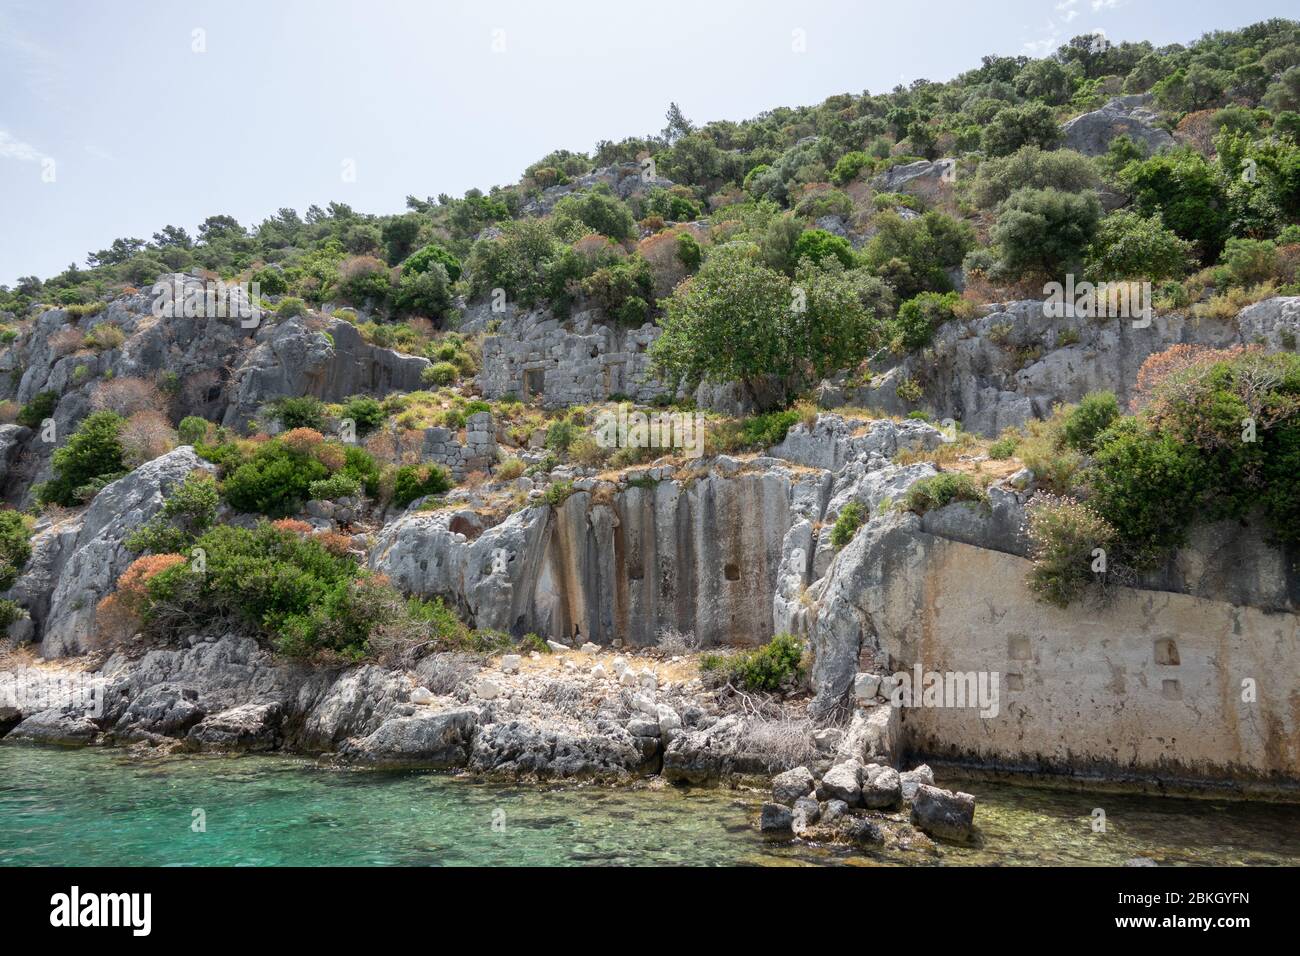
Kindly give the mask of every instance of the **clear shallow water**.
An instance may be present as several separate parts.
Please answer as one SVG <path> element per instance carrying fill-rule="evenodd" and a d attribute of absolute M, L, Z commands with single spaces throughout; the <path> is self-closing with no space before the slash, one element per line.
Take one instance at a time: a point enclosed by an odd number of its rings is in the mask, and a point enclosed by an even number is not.
<path fill-rule="evenodd" d="M 0 744 L 0 865 L 543 865 L 1036 864 L 1107 864 L 1145 855 L 1163 863 L 1300 864 L 1300 808 L 1093 794 L 1022 788 L 982 782 L 964 785 L 978 796 L 979 846 L 943 849 L 941 857 L 899 851 L 878 855 L 768 841 L 751 828 L 763 795 L 746 791 L 622 790 L 572 786 L 544 788 L 491 784 L 432 774 L 386 774 L 322 770 L 308 760 L 283 757 L 177 757 L 141 759 L 113 750 L 60 750 Z M 1108 833 L 1092 833 L 1090 813 L 1098 805 L 1108 812 Z M 194 809 L 205 810 L 207 832 L 193 833 Z"/>

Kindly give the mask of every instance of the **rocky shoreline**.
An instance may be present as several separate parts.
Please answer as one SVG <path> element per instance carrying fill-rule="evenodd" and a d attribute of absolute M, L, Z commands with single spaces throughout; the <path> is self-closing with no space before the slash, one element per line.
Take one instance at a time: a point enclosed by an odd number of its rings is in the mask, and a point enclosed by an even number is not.
<path fill-rule="evenodd" d="M 616 786 L 664 785 L 765 787 L 770 776 L 773 797 L 753 823 L 771 836 L 862 846 L 932 846 L 918 829 L 941 839 L 969 839 L 975 800 L 936 789 L 927 766 L 900 775 L 889 763 L 887 729 L 893 707 L 874 700 L 843 725 L 817 728 L 806 715 L 807 694 L 747 695 L 702 681 L 695 655 L 615 653 L 593 645 L 487 658 L 457 653 L 432 654 L 407 672 L 371 664 L 339 669 L 280 661 L 249 637 L 192 635 L 185 647 L 116 652 L 95 669 L 81 668 L 88 660 L 47 662 L 16 653 L 0 663 L 0 730 L 4 745 L 112 746 L 138 753 L 292 753 L 314 756 L 325 766 L 363 770 L 431 770 L 524 782 L 588 782 Z"/>

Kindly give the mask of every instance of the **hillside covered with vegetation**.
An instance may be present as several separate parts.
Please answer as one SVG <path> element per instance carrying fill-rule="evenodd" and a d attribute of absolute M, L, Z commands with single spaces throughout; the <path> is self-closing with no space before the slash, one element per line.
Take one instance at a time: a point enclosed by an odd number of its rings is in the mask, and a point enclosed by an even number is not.
<path fill-rule="evenodd" d="M 453 196 L 409 197 L 402 215 L 368 215 L 341 203 L 278 211 L 255 226 L 213 214 L 196 231 L 166 224 L 148 240 L 123 236 L 52 278 L 27 277 L 0 289 L 0 310 L 22 317 L 38 302 L 89 311 L 124 288 L 149 286 L 160 273 L 201 268 L 231 280 L 255 280 L 284 316 L 310 304 L 345 303 L 365 311 L 367 337 L 414 352 L 434 345 L 408 330 L 454 326 L 458 296 L 472 301 L 497 290 L 519 307 L 547 306 L 562 316 L 580 301 L 623 323 L 657 322 L 666 329 L 656 355 L 668 378 L 729 380 L 774 374 L 797 388 L 829 370 L 850 366 L 884 349 L 902 352 L 925 345 L 934 326 L 974 303 L 1041 295 L 1043 282 L 1070 273 L 1098 280 L 1140 279 L 1155 282 L 1157 306 L 1225 313 L 1270 294 L 1300 291 L 1300 145 L 1300 24 L 1277 19 L 1167 47 L 1079 36 L 1045 59 L 992 56 L 948 82 L 917 81 L 884 94 L 841 94 L 815 106 L 775 109 L 748 120 L 693 124 L 674 103 L 661 133 L 597 144 L 589 154 L 559 149 L 527 167 L 518 183 Z M 1128 94 L 1146 94 L 1174 145 L 1153 156 L 1142 143 L 1121 135 L 1095 158 L 1063 148 L 1062 123 Z M 888 191 L 890 170 L 942 156 L 956 161 L 941 188 Z M 790 322 L 792 294 L 805 306 Z"/>

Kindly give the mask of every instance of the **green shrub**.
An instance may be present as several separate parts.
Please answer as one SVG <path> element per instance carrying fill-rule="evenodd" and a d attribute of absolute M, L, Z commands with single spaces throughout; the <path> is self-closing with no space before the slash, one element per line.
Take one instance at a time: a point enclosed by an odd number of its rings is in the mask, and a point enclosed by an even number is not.
<path fill-rule="evenodd" d="M 36 489 L 37 498 L 42 503 L 55 503 L 69 506 L 90 500 L 103 486 L 128 472 L 119 433 L 126 420 L 113 412 L 101 411 L 87 417 L 63 447 L 54 452 L 51 463 L 56 476 Z"/>
<path fill-rule="evenodd" d="M 382 403 L 370 396 L 353 396 L 344 403 L 343 412 L 343 417 L 350 419 L 354 422 L 356 430 L 358 436 L 367 434 L 377 428 L 385 421 L 386 417 Z"/>
<path fill-rule="evenodd" d="M 421 377 L 424 384 L 440 387 L 452 384 L 459 378 L 459 372 L 455 365 L 447 361 L 440 361 L 432 364 L 423 370 Z"/>
<path fill-rule="evenodd" d="M 1231 238 L 1226 241 L 1220 261 L 1223 286 L 1248 287 L 1275 278 L 1277 270 L 1277 249 L 1272 241 L 1245 238 Z"/>
<path fill-rule="evenodd" d="M 548 427 L 545 440 L 545 447 L 561 453 L 565 452 L 578 436 L 580 430 L 576 424 L 569 418 L 555 420 Z"/>
<path fill-rule="evenodd" d="M 402 313 L 438 319 L 451 307 L 452 299 L 448 275 L 441 263 L 433 263 L 427 269 L 417 272 L 403 272 L 399 280 L 394 302 L 395 308 Z"/>
<path fill-rule="evenodd" d="M 1020 443 L 1019 436 L 1006 436 L 991 443 L 987 453 L 989 458 L 993 460 L 1003 460 L 1013 457 L 1016 453 Z"/>
<path fill-rule="evenodd" d="M 345 261 L 339 268 L 339 281 L 337 291 L 346 300 L 357 306 L 363 306 L 368 302 L 382 304 L 386 302 L 392 289 L 392 279 L 388 267 L 381 261 L 369 256 L 357 256 Z"/>
<path fill-rule="evenodd" d="M 289 291 L 289 284 L 283 269 L 267 266 L 253 273 L 253 279 L 261 293 L 274 296 L 282 295 Z"/>
<path fill-rule="evenodd" d="M 265 443 L 249 460 L 240 464 L 223 479 L 222 488 L 226 500 L 237 510 L 277 518 L 296 513 L 308 498 L 311 483 L 327 477 L 330 470 L 309 452 L 293 448 L 278 440 Z"/>
<path fill-rule="evenodd" d="M 282 299 L 277 305 L 275 309 L 275 313 L 278 319 L 287 319 L 297 317 L 305 314 L 307 310 L 305 302 L 300 298 L 290 296 Z"/>
<path fill-rule="evenodd" d="M 451 488 L 453 483 L 447 471 L 438 465 L 404 465 L 395 469 L 392 475 L 392 486 L 391 503 L 398 507 L 405 507 L 418 498 L 443 494 Z"/>
<path fill-rule="evenodd" d="M 279 399 L 269 405 L 273 414 L 287 431 L 298 428 L 309 428 L 319 431 L 325 426 L 325 409 L 323 403 L 315 397 L 305 396 Z"/>
<path fill-rule="evenodd" d="M 167 554 L 188 552 L 196 538 L 207 531 L 215 522 L 220 496 L 215 479 L 210 474 L 194 473 L 166 496 L 162 507 L 156 516 L 128 537 L 125 542 L 126 549 L 135 553 Z"/>
<path fill-rule="evenodd" d="M 793 248 L 792 259 L 796 263 L 805 258 L 819 264 L 825 259 L 832 257 L 839 261 L 845 268 L 851 268 L 855 262 L 855 255 L 849 242 L 844 238 L 822 229 L 807 229 L 800 235 Z"/>
<path fill-rule="evenodd" d="M 617 242 L 631 238 L 635 230 L 635 222 L 631 213 L 623 202 L 605 189 L 596 188 L 577 195 L 566 196 L 555 206 L 555 216 L 576 219 L 592 230 Z"/>
<path fill-rule="evenodd" d="M 31 554 L 29 521 L 20 513 L 13 510 L 0 510 L 0 591 L 4 591 L 12 586 Z"/>
<path fill-rule="evenodd" d="M 540 654 L 549 654 L 553 652 L 547 641 L 535 633 L 529 633 L 521 637 L 516 648 L 522 653 L 527 653 L 536 652 Z"/>
<path fill-rule="evenodd" d="M 1120 417 L 1121 411 L 1116 396 L 1107 390 L 1086 394 L 1079 404 L 1065 412 L 1062 431 L 1065 442 L 1068 446 L 1086 453 L 1092 453 L 1098 435 Z"/>
<path fill-rule="evenodd" d="M 197 416 L 187 416 L 180 421 L 177 429 L 179 438 L 182 444 L 191 445 L 198 445 L 206 438 L 208 423 L 205 419 Z"/>
<path fill-rule="evenodd" d="M 358 482 L 367 495 L 375 498 L 379 493 L 382 476 L 379 464 L 369 452 L 359 446 L 347 445 L 344 449 L 344 465 L 342 473 Z"/>
<path fill-rule="evenodd" d="M 337 473 L 327 478 L 314 481 L 308 486 L 308 493 L 311 499 L 322 500 L 333 500 L 359 495 L 361 488 L 361 484 L 357 479 L 342 473 Z"/>
<path fill-rule="evenodd" d="M 1017 277 L 1028 275 L 1060 275 L 1073 270 L 1081 263 L 1086 249 L 1092 240 L 1101 216 L 1101 206 L 1094 193 L 1068 193 L 1052 189 L 1018 189 L 1004 202 L 990 236 L 999 253 L 999 270 L 1008 276 Z"/>
<path fill-rule="evenodd" d="M 800 420 L 800 413 L 792 409 L 783 411 L 777 411 L 755 416 L 743 422 L 741 435 L 743 443 L 748 447 L 763 449 L 779 444 L 784 440 L 790 428 Z"/>
<path fill-rule="evenodd" d="M 1088 158 L 1070 150 L 1042 150 L 1035 146 L 1028 146 L 1006 157 L 991 158 L 981 163 L 971 185 L 971 198 L 976 205 L 984 209 L 992 209 L 1020 188 L 1053 189 L 1071 193 L 1079 193 L 1098 188 L 1102 184 L 1095 166 Z"/>
<path fill-rule="evenodd" d="M 1183 277 L 1194 265 L 1193 245 L 1165 227 L 1158 216 L 1145 217 L 1131 211 L 1119 210 L 1103 218 L 1086 254 L 1085 271 L 1095 281 L 1110 282 L 1139 279 L 1154 282 Z"/>
<path fill-rule="evenodd" d="M 864 507 L 856 501 L 851 501 L 842 508 L 832 528 L 830 541 L 833 547 L 837 550 L 841 549 L 851 541 L 859 528 L 866 519 L 866 513 Z"/>
<path fill-rule="evenodd" d="M 865 152 L 855 151 L 844 154 L 837 162 L 831 174 L 831 181 L 837 185 L 844 186 L 856 179 L 863 169 L 869 170 L 874 168 L 874 159 Z"/>
<path fill-rule="evenodd" d="M 552 483 L 547 489 L 542 500 L 551 507 L 560 507 L 575 491 L 572 481 L 565 480 Z"/>
<path fill-rule="evenodd" d="M 1133 199 L 1133 210 L 1144 216 L 1160 215 L 1164 225 L 1186 240 L 1196 243 L 1203 262 L 1213 262 L 1222 248 L 1230 226 L 1231 212 L 1222 175 L 1205 157 L 1188 148 L 1178 148 L 1125 166 L 1120 174 L 1121 186 Z"/>
<path fill-rule="evenodd" d="M 1034 497 L 1027 507 L 1033 564 L 1028 576 L 1028 586 L 1040 599 L 1064 609 L 1081 596 L 1107 565 L 1097 565 L 1098 558 L 1108 562 L 1108 552 L 1117 536 L 1114 527 L 1089 507 L 1073 499 L 1043 494 Z M 1103 555 L 1094 554 L 1100 548 Z"/>
<path fill-rule="evenodd" d="M 969 474 L 958 472 L 943 472 L 936 475 L 919 480 L 908 489 L 904 498 L 904 507 L 919 514 L 924 514 L 930 510 L 940 508 L 957 501 L 983 502 L 986 497 L 984 491 Z"/>
<path fill-rule="evenodd" d="M 350 557 L 335 555 L 315 540 L 263 523 L 253 530 L 221 525 L 206 532 L 194 544 L 205 553 L 206 571 L 195 574 L 188 561 L 176 564 L 147 580 L 146 624 L 165 631 L 226 617 L 242 619 L 265 635 L 279 652 L 294 656 L 309 656 L 324 652 L 354 661 L 371 653 L 370 638 L 397 630 L 429 635 L 446 625 L 429 626 L 436 613 L 420 602 L 413 604 L 388 585 L 370 575 Z"/>
<path fill-rule="evenodd" d="M 1123 540 L 1123 561 L 1135 567 L 1152 567 L 1165 552 L 1182 544 L 1192 519 L 1197 515 L 1208 478 L 1195 448 L 1135 418 L 1121 418 L 1094 440 L 1096 448 L 1091 466 L 1087 469 L 1087 481 L 1091 491 L 1088 504 L 1117 530 Z"/>
<path fill-rule="evenodd" d="M 23 405 L 17 414 L 15 421 L 19 424 L 29 428 L 39 428 L 44 420 L 51 417 L 59 401 L 59 394 L 53 391 L 43 391 L 34 396 L 31 401 Z"/>
<path fill-rule="evenodd" d="M 975 244 L 975 231 L 970 224 L 931 210 L 916 219 L 905 220 L 892 211 L 877 214 L 874 221 L 877 232 L 863 250 L 863 262 L 876 274 L 889 282 L 903 301 L 926 291 L 946 292 L 953 288 L 947 270 L 957 267 Z"/>
<path fill-rule="evenodd" d="M 693 272 L 699 269 L 703 256 L 703 249 L 695 236 L 688 232 L 683 232 L 678 235 L 676 242 L 676 255 L 678 259 L 689 271 Z"/>
<path fill-rule="evenodd" d="M 1045 150 L 1054 150 L 1062 135 L 1053 110 L 1044 103 L 1031 102 L 1018 106 L 1007 106 L 995 114 L 982 132 L 982 145 L 985 152 L 992 157 L 1006 156 L 1025 146 L 1036 146 Z"/>
<path fill-rule="evenodd" d="M 740 690 L 776 692 L 789 682 L 801 680 L 803 674 L 802 659 L 804 646 L 791 634 L 779 634 L 761 648 L 727 657 L 719 655 L 705 655 L 701 660 L 701 670 L 721 672 L 726 680 Z"/>
<path fill-rule="evenodd" d="M 909 352 L 924 347 L 931 342 L 934 330 L 940 325 L 954 318 L 963 303 L 961 298 L 956 292 L 944 293 L 925 292 L 901 304 L 895 319 L 887 325 L 889 337 Z"/>
<path fill-rule="evenodd" d="M 4 633 L 11 624 L 28 616 L 27 612 L 13 600 L 7 599 L 0 599 L 0 634 Z"/>
<path fill-rule="evenodd" d="M 443 265 L 448 281 L 455 282 L 461 277 L 462 267 L 460 260 L 443 246 L 437 243 L 429 243 L 409 256 L 402 264 L 402 276 L 427 272 L 434 263 Z"/>

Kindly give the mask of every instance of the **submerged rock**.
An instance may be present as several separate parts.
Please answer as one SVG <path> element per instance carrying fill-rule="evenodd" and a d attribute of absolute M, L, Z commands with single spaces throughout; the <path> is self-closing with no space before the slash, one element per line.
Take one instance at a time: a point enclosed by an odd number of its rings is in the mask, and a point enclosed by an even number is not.
<path fill-rule="evenodd" d="M 972 834 L 975 809 L 975 797 L 965 792 L 953 792 L 922 784 L 918 788 L 911 805 L 911 821 L 926 833 L 936 838 L 960 842 L 966 842 Z"/>
<path fill-rule="evenodd" d="M 773 803 L 764 803 L 761 809 L 759 827 L 762 832 L 772 834 L 787 834 L 791 832 L 794 824 L 794 816 L 791 809 L 785 805 Z"/>

